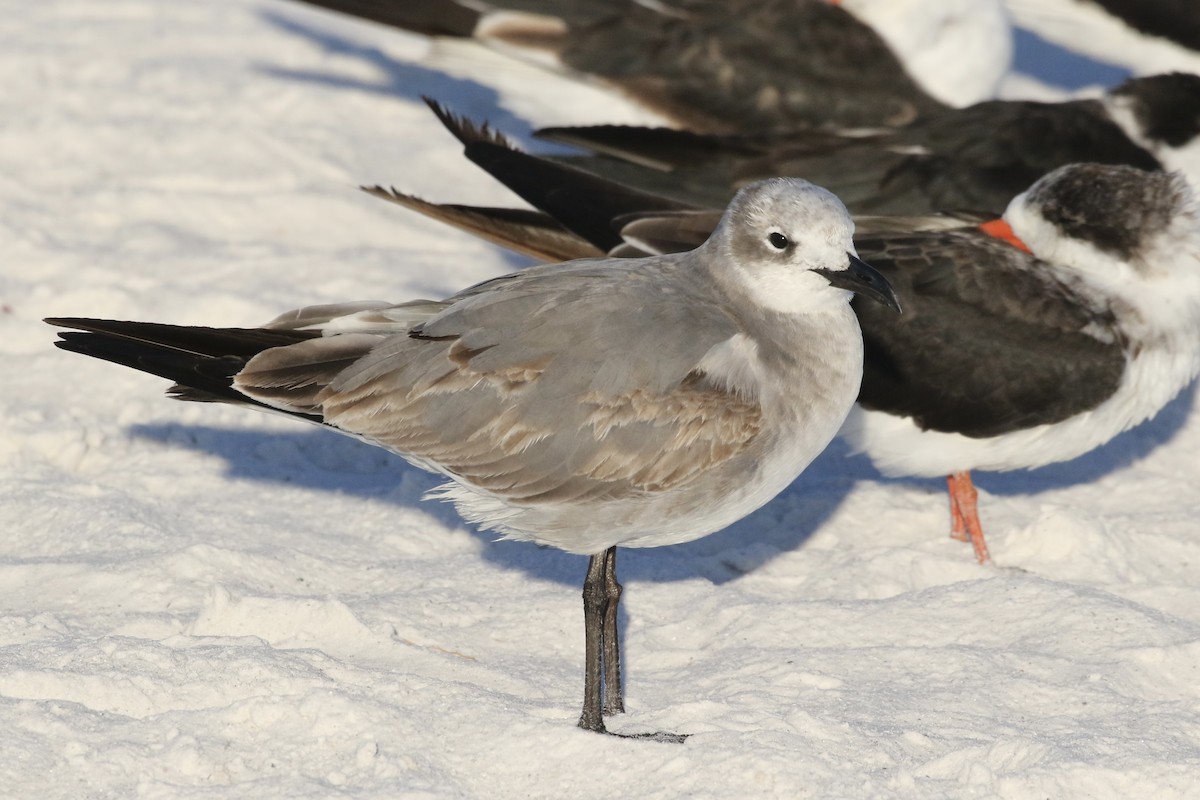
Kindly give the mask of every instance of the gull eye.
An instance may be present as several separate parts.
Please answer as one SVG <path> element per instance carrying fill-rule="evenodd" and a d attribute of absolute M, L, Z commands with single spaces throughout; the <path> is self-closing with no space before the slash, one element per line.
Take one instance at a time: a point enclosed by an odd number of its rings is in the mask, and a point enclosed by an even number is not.
<path fill-rule="evenodd" d="M 791 243 L 787 237 L 781 233 L 777 232 L 773 232 L 768 235 L 768 240 L 773 247 L 779 250 L 784 250 L 788 248 Z"/>

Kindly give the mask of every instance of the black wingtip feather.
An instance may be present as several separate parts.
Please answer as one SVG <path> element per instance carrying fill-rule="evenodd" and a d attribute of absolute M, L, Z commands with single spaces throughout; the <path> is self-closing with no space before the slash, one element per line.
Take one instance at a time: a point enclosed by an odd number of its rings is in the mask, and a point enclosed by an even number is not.
<path fill-rule="evenodd" d="M 232 378 L 246 364 L 246 359 L 232 356 L 217 357 L 188 354 L 172 348 L 101 333 L 69 331 L 59 333 L 60 340 L 54 343 L 58 348 L 128 367 L 173 381 L 182 386 L 201 391 L 212 398 L 232 402 L 255 404 L 253 401 L 232 389 Z"/>
<path fill-rule="evenodd" d="M 423 95 L 423 99 L 439 120 L 457 139 L 465 145 L 483 142 L 492 144 L 512 150 L 516 149 L 515 145 L 506 137 L 493 129 L 488 123 L 476 123 L 463 116 L 453 112 L 446 106 L 432 97 Z"/>
<path fill-rule="evenodd" d="M 292 344 L 302 339 L 320 337 L 320 332 L 258 328 L 215 328 L 199 326 L 185 326 L 156 323 L 84 318 L 46 318 L 45 322 L 52 325 L 150 345 L 161 350 L 173 350 L 185 354 L 211 357 L 234 356 L 247 359 L 267 348 Z"/>
<path fill-rule="evenodd" d="M 482 13 L 467 4 L 445 0 L 403 0 L 399 2 L 388 2 L 384 0 L 298 0 L 303 3 L 394 28 L 431 36 L 471 37 Z"/>
<path fill-rule="evenodd" d="M 581 148 L 634 163 L 657 171 L 672 172 L 678 168 L 712 160 L 739 156 L 750 158 L 760 154 L 760 147 L 749 139 L 732 135 L 718 136 L 673 128 L 620 125 L 596 125 L 588 126 L 547 127 L 534 131 L 533 137 Z"/>
<path fill-rule="evenodd" d="M 305 331 L 260 329 L 221 329 L 123 321 L 80 318 L 46 318 L 47 323 L 72 330 L 59 332 L 58 348 L 139 370 L 175 382 L 168 392 L 172 398 L 203 402 L 225 402 L 275 410 L 270 406 L 250 398 L 233 388 L 233 378 L 253 356 L 265 350 L 315 337 L 320 333 Z M 292 414 L 319 422 L 319 418 L 304 414 Z"/>
<path fill-rule="evenodd" d="M 464 155 L 536 208 L 547 213 L 565 228 L 605 252 L 623 243 L 610 221 L 621 214 L 651 210 L 672 211 L 688 209 L 687 205 L 612 182 L 571 166 L 523 152 L 485 125 L 478 125 L 458 117 L 430 98 L 425 98 L 431 109 L 464 144 Z M 384 193 L 368 190 L 380 197 L 387 197 Z"/>

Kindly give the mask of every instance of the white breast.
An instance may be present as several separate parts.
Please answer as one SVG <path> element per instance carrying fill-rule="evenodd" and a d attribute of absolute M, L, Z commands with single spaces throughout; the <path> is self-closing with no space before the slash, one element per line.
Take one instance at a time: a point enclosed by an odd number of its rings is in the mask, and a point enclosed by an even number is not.
<path fill-rule="evenodd" d="M 879 470 L 889 475 L 940 476 L 958 471 L 978 469 L 996 471 L 1031 468 L 1075 458 L 1103 444 L 1118 434 L 1153 416 L 1197 376 L 1198 367 L 1196 353 L 1170 348 L 1142 353 L 1131 360 L 1116 391 L 1096 408 L 1058 423 L 1043 425 L 986 438 L 972 438 L 960 434 L 922 430 L 911 419 L 855 406 L 841 432 L 856 452 L 865 452 Z"/>

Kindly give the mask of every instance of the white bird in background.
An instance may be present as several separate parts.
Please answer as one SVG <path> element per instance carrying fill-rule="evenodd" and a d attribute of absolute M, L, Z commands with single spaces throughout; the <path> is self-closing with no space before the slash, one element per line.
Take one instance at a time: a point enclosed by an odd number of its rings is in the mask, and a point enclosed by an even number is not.
<path fill-rule="evenodd" d="M 691 131 L 751 133 L 801 127 L 898 125 L 924 114 L 993 97 L 1012 60 L 1011 29 L 999 0 L 638 0 L 298 0 L 304 3 L 444 40 L 474 41 L 512 57 L 548 67 L 557 75 L 608 87 L 665 121 Z M 478 79 L 486 83 L 489 75 L 481 70 Z"/>
<path fill-rule="evenodd" d="M 870 27 L 884 39 L 908 72 L 934 98 L 952 107 L 962 107 L 996 97 L 1013 60 L 1013 34 L 1010 19 L 1002 0 L 839 0 L 833 0 Z"/>
<path fill-rule="evenodd" d="M 365 439 L 451 480 L 434 492 L 484 529 L 591 557 L 584 586 L 586 665 L 581 728 L 606 733 L 603 714 L 623 711 L 617 622 L 616 546 L 651 547 L 684 542 L 718 531 L 766 503 L 791 483 L 835 435 L 855 399 L 862 375 L 862 337 L 849 304 L 855 290 L 899 310 L 888 283 L 854 255 L 852 220 L 836 196 L 802 180 L 774 178 L 741 191 L 707 241 L 691 252 L 636 259 L 587 259 L 526 270 L 481 283 L 442 301 L 370 302 L 299 309 L 255 329 L 219 329 L 75 318 L 46 321 L 80 331 L 61 333 L 60 347 L 172 379 L 171 395 L 183 400 L 227 402 L 276 411 Z M 665 740 L 682 740 L 676 734 L 647 734 Z"/>

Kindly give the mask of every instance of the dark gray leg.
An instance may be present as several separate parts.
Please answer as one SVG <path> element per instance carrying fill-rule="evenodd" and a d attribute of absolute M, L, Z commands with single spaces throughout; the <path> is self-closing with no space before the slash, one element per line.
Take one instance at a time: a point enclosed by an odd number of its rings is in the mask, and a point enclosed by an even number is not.
<path fill-rule="evenodd" d="M 603 648 L 603 621 L 605 609 L 608 603 L 604 585 L 608 552 L 591 555 L 582 593 L 584 609 L 585 633 L 585 661 L 584 694 L 582 713 L 578 724 L 581 728 L 606 734 L 601 707 L 602 654 Z"/>
<path fill-rule="evenodd" d="M 587 730 L 632 739 L 648 739 L 661 742 L 682 743 L 688 735 L 660 732 L 641 734 L 609 734 L 604 725 L 603 715 L 624 712 L 620 675 L 619 641 L 617 627 L 617 616 L 621 587 L 616 578 L 615 554 L 617 550 L 613 547 L 604 552 L 591 556 L 583 588 L 585 628 L 585 666 L 583 707 L 578 726 Z"/>
<path fill-rule="evenodd" d="M 624 712 L 620 657 L 620 642 L 618 626 L 618 613 L 622 587 L 616 576 L 616 547 L 611 547 L 605 554 L 604 588 L 607 602 L 603 619 L 603 704 L 602 711 L 605 716 Z"/>

